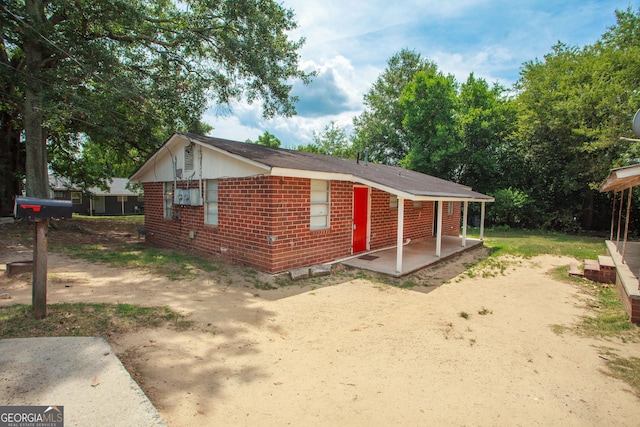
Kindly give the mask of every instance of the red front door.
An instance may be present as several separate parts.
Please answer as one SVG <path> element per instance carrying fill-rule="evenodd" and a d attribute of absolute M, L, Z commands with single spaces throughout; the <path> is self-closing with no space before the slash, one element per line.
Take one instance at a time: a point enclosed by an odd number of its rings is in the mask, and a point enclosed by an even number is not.
<path fill-rule="evenodd" d="M 367 231 L 368 219 L 369 197 L 369 189 L 365 187 L 354 187 L 353 192 L 353 240 L 352 247 L 353 253 L 361 252 L 367 249 Z"/>

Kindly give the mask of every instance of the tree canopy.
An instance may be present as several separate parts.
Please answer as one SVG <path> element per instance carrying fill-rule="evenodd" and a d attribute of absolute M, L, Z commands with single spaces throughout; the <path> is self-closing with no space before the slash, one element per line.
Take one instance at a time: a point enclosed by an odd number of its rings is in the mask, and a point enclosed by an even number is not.
<path fill-rule="evenodd" d="M 126 0 L 63 0 L 52 2 L 41 0 L 7 0 L 0 8 L 1 42 L 0 47 L 0 124 L 2 131 L 0 150 L 11 154 L 7 160 L 3 160 L 0 187 L 11 189 L 0 197 L 3 210 L 20 180 L 26 175 L 26 195 L 48 197 L 48 159 L 52 168 L 68 174 L 78 183 L 104 178 L 121 166 L 131 172 L 133 167 L 152 152 L 174 131 L 204 132 L 208 129 L 199 120 L 209 104 L 222 108 L 235 98 L 261 102 L 264 117 L 295 114 L 295 97 L 291 96 L 292 82 L 297 79 L 307 83 L 312 75 L 298 69 L 298 51 L 304 40 L 289 40 L 287 33 L 296 27 L 293 12 L 270 0 L 257 2 L 192 0 L 182 3 L 163 0 L 138 1 Z M 109 165 L 97 175 L 99 164 L 86 156 L 90 151 Z"/>
<path fill-rule="evenodd" d="M 497 202 L 489 207 L 490 218 L 497 224 L 513 226 L 539 226 L 568 231 L 607 227 L 610 213 L 609 196 L 598 193 L 597 188 L 612 168 L 640 162 L 640 144 L 619 137 L 632 138 L 630 122 L 640 103 L 640 13 L 629 9 L 616 12 L 617 22 L 595 44 L 582 47 L 571 46 L 558 42 L 544 58 L 523 63 L 519 81 L 510 89 L 478 79 L 472 73 L 463 84 L 437 70 L 436 64 L 423 59 L 415 52 L 404 50 L 393 56 L 364 99 L 365 111 L 354 119 L 354 145 L 358 151 L 369 150 L 372 160 L 383 163 L 396 164 L 471 186 L 476 190 L 495 196 Z"/>
<path fill-rule="evenodd" d="M 278 148 L 281 144 L 281 142 L 276 136 L 272 134 L 267 131 L 265 131 L 262 136 L 261 134 L 256 141 L 247 140 L 248 143 L 252 143 L 265 146 Z"/>

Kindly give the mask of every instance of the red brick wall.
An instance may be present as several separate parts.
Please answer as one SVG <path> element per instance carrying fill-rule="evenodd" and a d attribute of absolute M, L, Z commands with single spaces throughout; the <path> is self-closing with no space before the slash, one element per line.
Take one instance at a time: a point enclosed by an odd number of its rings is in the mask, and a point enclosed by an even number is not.
<path fill-rule="evenodd" d="M 637 324 L 640 324 L 640 299 L 636 298 L 629 297 L 630 303 L 631 308 L 630 321 Z"/>
<path fill-rule="evenodd" d="M 164 206 L 163 202 L 164 184 L 160 183 L 144 183 L 145 199 L 145 228 L 153 234 L 147 234 L 146 240 L 161 246 L 178 248 L 184 250 L 194 250 L 201 253 L 209 254 L 218 253 L 220 248 L 217 228 L 204 224 L 204 208 L 200 206 L 183 206 L 173 205 L 173 214 L 180 217 L 180 220 L 164 219 Z M 190 231 L 194 231 L 194 240 L 189 237 Z M 178 187 L 186 188 L 185 184 L 179 183 Z M 192 183 L 191 187 L 197 187 L 198 183 Z"/>
<path fill-rule="evenodd" d="M 330 181 L 330 229 L 310 231 L 310 179 L 266 176 L 262 177 L 234 178 L 219 180 L 219 226 L 204 225 L 204 207 L 173 206 L 174 215 L 179 215 L 180 220 L 163 219 L 163 183 L 145 183 L 145 225 L 148 231 L 147 241 L 164 246 L 196 251 L 205 254 L 219 254 L 234 261 L 248 264 L 264 271 L 275 273 L 298 267 L 320 264 L 351 255 L 353 192 L 353 183 L 342 181 Z M 377 189 L 371 189 L 371 249 L 396 245 L 397 211 L 389 208 L 389 194 Z M 412 201 L 405 201 L 404 238 L 418 239 L 431 237 L 433 233 L 433 202 L 423 202 L 421 208 L 414 209 Z M 443 234 L 459 235 L 460 223 L 460 203 L 455 204 L 454 215 L 448 217 L 446 203 L 443 207 Z M 192 240 L 189 235 L 192 230 L 195 234 Z M 178 183 L 178 187 L 185 187 L 184 183 Z"/>
<path fill-rule="evenodd" d="M 389 208 L 390 194 L 377 189 L 372 189 L 371 200 L 371 250 L 395 245 L 397 241 L 397 220 L 398 210 Z M 433 237 L 434 233 L 433 229 L 435 212 L 434 202 L 422 202 L 420 207 L 415 207 L 412 201 L 404 200 L 404 219 L 403 240 L 409 239 L 415 240 Z M 453 215 L 448 216 L 447 201 L 443 205 L 443 235 L 460 236 L 460 225 L 461 211 L 460 202 L 454 202 Z"/>

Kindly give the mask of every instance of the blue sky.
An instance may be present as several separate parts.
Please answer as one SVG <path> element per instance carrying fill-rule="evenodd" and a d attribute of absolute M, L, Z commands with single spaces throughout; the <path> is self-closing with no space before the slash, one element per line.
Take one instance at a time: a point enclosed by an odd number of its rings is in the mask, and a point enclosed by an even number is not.
<path fill-rule="evenodd" d="M 302 69 L 319 73 L 310 85 L 294 85 L 294 94 L 301 99 L 297 105 L 298 115 L 288 118 L 262 119 L 259 104 L 234 103 L 230 114 L 218 116 L 214 107 L 208 110 L 203 120 L 215 127 L 210 136 L 242 141 L 253 139 L 267 131 L 278 137 L 285 148 L 312 143 L 313 133 L 322 131 L 332 120 L 350 131 L 353 118 L 363 111 L 363 96 L 386 67 L 388 59 L 403 48 L 409 49 L 436 63 L 441 72 L 454 75 L 459 82 L 464 82 L 472 71 L 477 77 L 509 87 L 517 80 L 523 62 L 542 58 L 558 41 L 580 47 L 594 43 L 608 28 L 615 24 L 615 9 L 640 8 L 640 0 L 399 0 L 393 2 L 386 0 L 352 1 L 348 0 L 284 0 L 281 4 L 294 11 L 299 28 L 290 34 L 292 39 L 306 38 L 306 43 L 300 51 Z"/>

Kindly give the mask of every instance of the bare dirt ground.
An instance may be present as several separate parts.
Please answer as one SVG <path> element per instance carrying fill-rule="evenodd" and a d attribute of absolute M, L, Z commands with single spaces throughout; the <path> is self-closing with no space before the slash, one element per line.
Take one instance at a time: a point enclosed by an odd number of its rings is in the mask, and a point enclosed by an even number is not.
<path fill-rule="evenodd" d="M 511 262 L 504 274 L 485 278 L 459 274 L 484 253 L 479 249 L 414 277 L 438 286 L 405 289 L 337 274 L 328 279 L 273 290 L 255 289 L 243 268 L 229 266 L 223 278 L 219 272 L 202 273 L 197 279 L 177 282 L 137 269 L 117 269 L 72 258 L 50 251 L 48 302 L 113 302 L 168 306 L 194 321 L 189 329 L 180 331 L 168 326 L 114 337 L 113 347 L 170 426 L 234 425 L 350 425 L 373 426 L 406 425 L 637 426 L 640 415 L 640 400 L 626 383 L 608 376 L 602 348 L 626 357 L 640 354 L 640 344 L 581 337 L 570 332 L 557 334 L 553 325 L 572 327 L 587 313 L 584 298 L 574 285 L 553 279 L 547 272 L 552 268 L 569 263 L 570 259 L 547 256 Z M 0 273 L 0 293 L 9 292 L 12 299 L 0 300 L 0 305 L 31 302 L 29 277 L 9 278 Z M 8 262 L 31 258 L 31 248 L 5 232 L 0 243 L 0 269 Z M 129 231 L 114 230 L 109 233 L 76 238 L 107 241 L 137 240 Z M 53 244 L 63 237 L 50 233 Z"/>

